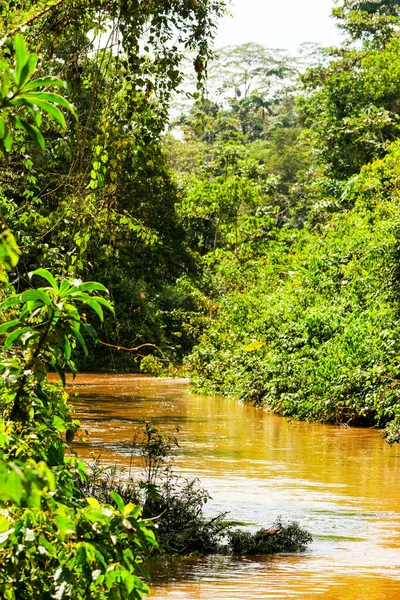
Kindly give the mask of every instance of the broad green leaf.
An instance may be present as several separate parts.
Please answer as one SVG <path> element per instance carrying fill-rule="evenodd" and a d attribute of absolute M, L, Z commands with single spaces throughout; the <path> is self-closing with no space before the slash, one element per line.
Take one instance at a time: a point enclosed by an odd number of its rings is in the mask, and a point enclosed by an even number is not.
<path fill-rule="evenodd" d="M 13 499 L 12 500 L 19 506 L 21 501 L 24 494 L 24 489 L 23 482 L 20 475 L 17 470 L 12 469 L 8 476 L 5 484 L 2 488 L 0 492 L 0 497 Z"/>
<path fill-rule="evenodd" d="M 104 319 L 104 316 L 103 311 L 101 307 L 96 301 L 95 299 L 91 298 L 89 300 L 85 300 L 85 304 L 87 305 L 95 311 L 101 321 L 105 320 Z"/>
<path fill-rule="evenodd" d="M 7 136 L 8 132 L 8 127 L 6 123 L 3 118 L 0 118 L 0 138 L 3 139 Z"/>
<path fill-rule="evenodd" d="M 54 520 L 59 530 L 63 537 L 64 536 L 70 534 L 75 533 L 75 524 L 73 520 L 63 515 L 59 515 L 54 518 Z"/>
<path fill-rule="evenodd" d="M 97 282 L 84 282 L 79 285 L 80 290 L 83 291 L 102 291 L 108 293 L 108 292 L 107 288 L 103 285 Z"/>
<path fill-rule="evenodd" d="M 57 282 L 53 275 L 46 269 L 42 268 L 39 268 L 29 273 L 28 275 L 31 280 L 34 275 L 35 275 L 39 276 L 45 279 L 49 282 L 53 289 L 53 290 L 58 292 L 59 290 Z"/>
<path fill-rule="evenodd" d="M 47 92 L 36 92 L 35 95 L 36 98 L 61 106 L 65 108 L 71 112 L 75 117 L 75 109 L 73 105 L 67 100 L 62 96 L 58 94 Z"/>
<path fill-rule="evenodd" d="M 97 499 L 92 497 L 87 497 L 86 500 L 88 504 L 92 507 L 99 507 L 99 503 Z M 113 493 L 114 492 L 111 492 L 111 496 Z"/>
<path fill-rule="evenodd" d="M 266 346 L 266 342 L 253 342 L 249 344 L 242 350 L 245 352 L 252 352 L 260 349 Z"/>
<path fill-rule="evenodd" d="M 53 362 L 51 363 L 54 368 L 59 376 L 64 388 L 66 385 L 66 381 L 65 374 L 63 370 L 56 362 Z"/>
<path fill-rule="evenodd" d="M 43 290 L 39 289 L 30 289 L 22 293 L 21 298 L 24 302 L 29 301 L 36 301 L 40 300 L 43 304 L 49 305 L 51 304 L 51 300 L 48 296 Z"/>
<path fill-rule="evenodd" d="M 83 328 L 93 339 L 97 341 L 98 337 L 97 332 L 94 328 L 93 326 L 88 323 L 82 322 L 81 324 Z"/>
<path fill-rule="evenodd" d="M 10 129 L 4 120 L 0 118 L 0 143 L 2 147 L 3 154 L 8 155 L 11 149 L 13 140 Z"/>
<path fill-rule="evenodd" d="M 65 334 L 64 339 L 64 352 L 66 360 L 69 360 L 71 356 L 71 346 L 67 336 Z"/>
<path fill-rule="evenodd" d="M 115 312 L 114 308 L 110 302 L 104 298 L 100 296 L 94 296 L 96 302 L 102 305 L 107 308 L 110 312 L 114 314 Z"/>
<path fill-rule="evenodd" d="M 121 497 L 117 492 L 113 491 L 110 494 L 111 497 L 114 501 L 119 510 L 123 513 L 124 513 L 125 509 L 125 505 L 122 498 Z"/>
<path fill-rule="evenodd" d="M 8 351 L 13 344 L 15 342 L 23 335 L 28 332 L 33 332 L 32 328 L 28 327 L 25 327 L 18 329 L 13 332 L 8 336 L 4 346 L 6 351 Z"/>
<path fill-rule="evenodd" d="M 27 62 L 23 68 L 21 72 L 19 84 L 20 89 L 21 87 L 22 89 L 24 85 L 33 74 L 35 72 L 36 66 L 38 60 L 38 56 L 35 54 L 31 54 Z"/>
<path fill-rule="evenodd" d="M 10 131 L 9 129 L 7 134 L 2 140 L 6 153 L 9 153 L 11 149 L 13 141 L 13 138 Z"/>
<path fill-rule="evenodd" d="M 45 77 L 41 77 L 29 82 L 29 83 L 24 86 L 24 92 L 30 90 L 35 89 L 39 87 L 54 86 L 65 87 L 65 82 L 57 77 L 51 76 L 47 76 Z"/>
<path fill-rule="evenodd" d="M 21 296 L 13 296 L 9 298 L 0 303 L 0 310 L 3 310 L 22 303 Z"/>
<path fill-rule="evenodd" d="M 59 291 L 61 296 L 67 295 L 68 294 L 64 294 L 69 290 L 70 290 L 71 286 L 69 281 L 64 279 L 65 280 L 62 280 Z"/>
<path fill-rule="evenodd" d="M 20 254 L 20 251 L 16 242 L 15 238 L 10 231 L 6 230 L 0 234 L 0 264 L 8 271 L 12 270 L 18 262 Z"/>
<path fill-rule="evenodd" d="M 39 129 L 23 120 L 17 117 L 14 120 L 16 127 L 23 130 L 35 140 L 40 149 L 44 152 L 45 150 L 45 142 L 43 137 Z"/>
<path fill-rule="evenodd" d="M 28 62 L 29 56 L 24 39 L 22 35 L 18 33 L 14 39 L 15 57 L 16 61 L 15 78 L 16 83 L 19 88 L 22 71 L 27 62 Z"/>
<path fill-rule="evenodd" d="M 88 354 L 88 352 L 87 347 L 83 338 L 79 330 L 75 328 L 74 327 L 72 335 L 73 334 L 74 335 L 81 346 L 84 352 L 85 356 L 89 355 Z"/>
<path fill-rule="evenodd" d="M 61 110 L 49 102 L 43 100 L 32 94 L 27 95 L 21 95 L 20 99 L 32 105 L 32 106 L 36 106 L 54 118 L 60 125 L 64 130 L 66 126 L 65 118 Z"/>
<path fill-rule="evenodd" d="M 26 302 L 20 314 L 20 321 L 24 321 L 25 318 L 29 316 L 34 316 L 38 313 L 37 312 L 43 309 L 44 305 L 42 301 L 38 300 L 39 301 L 30 301 Z"/>
<path fill-rule="evenodd" d="M 57 551 L 55 546 L 50 543 L 43 535 L 39 535 L 39 541 L 40 545 L 44 547 L 47 551 L 49 555 L 54 557 L 57 555 Z"/>
<path fill-rule="evenodd" d="M 0 533 L 4 533 L 5 531 L 9 530 L 10 526 L 10 521 L 4 516 L 0 515 Z"/>
<path fill-rule="evenodd" d="M 6 332 L 10 329 L 17 326 L 17 325 L 21 325 L 21 321 L 18 319 L 17 319 L 7 322 L 6 322 L 1 325 L 0 326 L 0 334 L 2 334 Z"/>

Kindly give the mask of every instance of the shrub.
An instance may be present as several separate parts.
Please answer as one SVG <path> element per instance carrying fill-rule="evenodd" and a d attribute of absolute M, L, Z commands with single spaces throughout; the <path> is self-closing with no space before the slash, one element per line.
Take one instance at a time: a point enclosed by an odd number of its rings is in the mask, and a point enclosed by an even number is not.
<path fill-rule="evenodd" d="M 240 530 L 231 531 L 228 535 L 229 545 L 230 552 L 235 555 L 241 555 L 248 554 L 261 555 L 283 553 L 303 552 L 313 540 L 312 535 L 303 529 L 295 522 L 284 525 L 279 518 L 271 529 L 260 529 L 256 533 Z"/>

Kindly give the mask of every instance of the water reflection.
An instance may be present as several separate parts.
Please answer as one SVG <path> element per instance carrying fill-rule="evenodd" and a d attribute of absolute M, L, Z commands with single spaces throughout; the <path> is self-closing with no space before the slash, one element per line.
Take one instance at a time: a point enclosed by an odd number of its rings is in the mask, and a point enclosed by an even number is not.
<path fill-rule="evenodd" d="M 151 568 L 155 584 L 153 598 L 177 598 L 209 600 L 224 599 L 298 598 L 400 600 L 400 485 L 398 478 L 399 448 L 390 448 L 376 431 L 291 422 L 230 399 L 214 398 L 191 395 L 185 391 L 186 382 L 181 380 L 162 380 L 133 376 L 81 375 L 74 386 L 74 403 L 79 417 L 90 433 L 89 445 L 79 448 L 80 453 L 101 455 L 105 463 L 129 466 L 134 433 L 140 423 L 150 420 L 166 428 L 181 426 L 181 446 L 176 455 L 176 466 L 183 474 L 200 477 L 202 484 L 210 490 L 213 500 L 207 508 L 210 514 L 230 509 L 232 518 L 247 522 L 254 527 L 271 524 L 278 515 L 297 520 L 314 533 L 315 541 L 306 555 L 236 560 L 225 557 L 179 560 L 167 565 L 158 563 Z"/>

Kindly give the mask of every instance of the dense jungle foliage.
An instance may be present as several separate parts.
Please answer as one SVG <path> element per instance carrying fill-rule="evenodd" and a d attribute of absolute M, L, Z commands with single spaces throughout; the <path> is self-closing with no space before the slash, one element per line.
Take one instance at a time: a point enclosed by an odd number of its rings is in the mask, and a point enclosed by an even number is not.
<path fill-rule="evenodd" d="M 66 372 L 79 368 L 128 369 L 160 374 L 185 360 L 196 389 L 234 395 L 294 418 L 384 427 L 389 442 L 400 440 L 399 294 L 400 10 L 397 0 L 343 1 L 332 11 L 345 35 L 342 47 L 328 49 L 304 43 L 297 57 L 252 43 L 209 51 L 217 20 L 225 11 L 225 0 L 109 0 L 8 0 L 0 6 L 0 260 L 2 353 L 0 359 L 0 597 L 9 600 L 20 598 L 139 598 L 148 593 L 142 561 L 157 544 L 137 498 L 124 497 L 114 489 L 101 497 L 70 445 L 80 430 L 64 389 Z M 280 539 L 258 531 L 257 537 L 238 531 L 229 537 L 233 552 L 281 551 Z M 306 532 L 290 528 L 286 539 L 300 546 L 309 542 Z M 180 517 L 182 496 L 172 487 L 157 502 L 176 502 Z M 202 499 L 186 488 L 194 503 L 189 509 L 197 515 Z M 57 370 L 62 383 L 50 384 L 47 372 Z M 173 525 L 169 544 L 183 542 Z M 209 541 L 207 526 L 201 521 L 201 538 Z"/>
<path fill-rule="evenodd" d="M 399 440 L 399 193 L 398 175 L 399 145 L 399 35 L 400 13 L 397 4 L 380 2 L 356 7 L 346 4 L 333 11 L 347 37 L 341 48 L 312 49 L 312 66 L 301 71 L 297 84 L 287 87 L 287 72 L 283 77 L 283 93 L 274 81 L 261 109 L 258 100 L 256 63 L 253 78 L 243 70 L 243 78 L 255 85 L 242 94 L 239 87 L 222 109 L 210 104 L 203 104 L 201 118 L 185 122 L 199 170 L 194 173 L 181 163 L 179 175 L 185 194 L 180 208 L 198 241 L 204 267 L 200 287 L 214 304 L 189 360 L 196 389 L 234 395 L 294 418 L 384 427 L 388 441 Z M 234 194 L 220 191 L 224 185 L 234 187 Z M 221 165 L 230 150 L 230 160 Z M 204 217 L 212 221 L 208 229 Z"/>

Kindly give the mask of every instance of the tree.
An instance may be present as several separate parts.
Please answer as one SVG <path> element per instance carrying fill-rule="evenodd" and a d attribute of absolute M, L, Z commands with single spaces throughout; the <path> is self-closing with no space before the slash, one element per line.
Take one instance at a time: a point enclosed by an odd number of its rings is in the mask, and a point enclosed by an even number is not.
<path fill-rule="evenodd" d="M 363 42 L 361 47 L 345 44 L 343 48 L 333 52 L 331 61 L 329 65 L 309 70 L 302 78 L 308 96 L 301 103 L 301 112 L 305 125 L 310 129 L 310 138 L 316 148 L 316 157 L 329 177 L 335 180 L 344 180 L 358 172 L 363 165 L 384 155 L 390 143 L 398 136 L 400 115 L 397 99 L 400 91 L 399 66 L 399 38 L 394 32 L 394 27 L 399 25 L 399 17 L 385 16 L 377 23 L 374 15 L 363 13 L 366 23 L 374 27 L 369 29 L 362 25 L 362 30 L 357 35 Z M 343 25 L 352 28 L 354 24 L 353 17 L 359 18 L 360 13 L 352 11 Z M 372 39 L 368 38 L 373 28 L 379 25 L 379 32 L 375 32 Z M 356 29 L 352 30 L 352 36 L 356 35 Z"/>
<path fill-rule="evenodd" d="M 39 68 L 65 80 L 79 120 L 67 117 L 68 128 L 64 130 L 46 118 L 40 128 L 47 143 L 46 155 L 38 153 L 30 141 L 16 140 L 15 152 L 0 171 L 0 203 L 8 228 L 18 233 L 18 242 L 24 244 L 24 261 L 20 262 L 13 279 L 21 292 L 26 287 L 27 273 L 41 264 L 72 277 L 100 279 L 110 287 L 110 292 L 121 304 L 117 309 L 124 326 L 107 323 L 112 339 L 121 345 L 132 347 L 137 335 L 159 343 L 163 337 L 163 321 L 155 317 L 158 297 L 164 284 L 192 269 L 192 262 L 184 249 L 184 235 L 174 211 L 176 190 L 168 174 L 160 150 L 160 138 L 165 128 L 171 97 L 182 81 L 181 60 L 187 50 L 195 52 L 197 77 L 200 84 L 204 79 L 209 43 L 213 36 L 216 19 L 224 10 L 224 0 L 209 0 L 177 2 L 155 1 L 139 3 L 133 1 L 93 2 L 62 0 L 51 5 L 25 0 L 16 11 L 12 2 L 3 5 L 0 20 L 9 31 L 20 27 L 29 19 L 27 39 L 31 48 L 42 47 Z M 3 52 L 12 52 L 6 39 Z M 140 291 L 146 294 L 146 303 L 139 298 Z M 23 147 L 23 159 L 19 151 Z"/>

